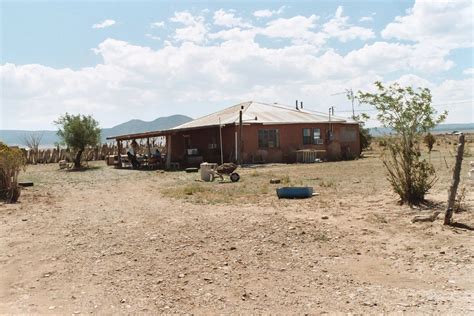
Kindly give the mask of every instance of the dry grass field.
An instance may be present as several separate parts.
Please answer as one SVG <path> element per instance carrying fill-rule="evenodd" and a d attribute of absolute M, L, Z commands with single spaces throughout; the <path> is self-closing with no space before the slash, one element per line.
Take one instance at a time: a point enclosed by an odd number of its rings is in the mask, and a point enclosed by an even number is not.
<path fill-rule="evenodd" d="M 118 170 L 99 162 L 91 164 L 94 168 L 84 172 L 59 171 L 56 165 L 30 165 L 21 178 L 34 181 L 34 186 L 23 190 L 19 204 L 0 204 L 0 313 L 82 314 L 149 313 L 245 314 L 276 313 L 405 313 L 474 314 L 474 231 L 443 226 L 441 216 L 433 223 L 410 223 L 413 216 L 445 209 L 455 151 L 450 139 L 440 139 L 430 156 L 440 178 L 427 197 L 430 202 L 428 206 L 412 208 L 399 205 L 387 182 L 377 148 L 358 160 L 315 164 L 269 165 L 238 169 L 242 180 L 236 183 L 201 183 L 197 173 Z M 463 212 L 454 214 L 455 221 L 474 226 L 474 182 L 467 178 L 468 165 L 473 156 L 464 159 L 460 189 L 464 191 Z M 278 186 L 311 185 L 319 195 L 303 200 L 279 200 L 274 192 Z M 282 184 L 269 184 L 271 178 L 281 178 Z M 472 141 L 467 153 L 474 153 Z"/>

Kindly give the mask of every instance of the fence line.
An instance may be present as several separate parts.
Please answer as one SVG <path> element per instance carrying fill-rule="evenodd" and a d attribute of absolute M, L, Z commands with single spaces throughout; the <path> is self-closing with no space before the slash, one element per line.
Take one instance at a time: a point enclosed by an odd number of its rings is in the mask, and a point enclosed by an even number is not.
<path fill-rule="evenodd" d="M 71 161 L 74 159 L 74 152 L 69 149 L 47 148 L 49 149 L 39 149 L 37 153 L 33 150 L 22 149 L 25 156 L 28 164 L 36 164 L 57 163 L 62 160 Z M 107 155 L 114 155 L 117 151 L 117 147 L 114 145 L 110 145 L 104 144 L 100 146 L 86 148 L 82 156 L 84 160 L 90 161 L 99 160 L 104 160 Z"/>

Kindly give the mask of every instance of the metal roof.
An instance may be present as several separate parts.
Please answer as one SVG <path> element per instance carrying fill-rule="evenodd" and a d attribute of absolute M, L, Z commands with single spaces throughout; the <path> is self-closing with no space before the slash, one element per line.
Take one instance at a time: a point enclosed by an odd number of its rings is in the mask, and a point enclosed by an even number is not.
<path fill-rule="evenodd" d="M 331 121 L 329 121 L 329 115 L 324 113 L 303 109 L 296 109 L 296 107 L 291 107 L 275 103 L 269 104 L 251 101 L 247 101 L 227 108 L 209 115 L 194 120 L 167 130 L 149 132 L 107 137 L 107 139 L 126 140 L 137 138 L 142 138 L 162 136 L 183 130 L 189 130 L 207 127 L 232 124 L 230 125 L 239 124 L 239 112 L 242 107 L 242 119 L 245 124 L 286 124 L 309 123 L 329 123 L 327 122 L 356 124 L 357 122 L 353 120 L 335 116 L 331 116 Z"/>
<path fill-rule="evenodd" d="M 223 125 L 232 124 L 238 124 L 239 120 L 239 112 L 242 107 L 242 116 L 244 123 L 271 124 L 285 124 L 308 123 L 325 123 L 329 122 L 329 115 L 323 113 L 302 109 L 298 109 L 275 103 L 271 104 L 249 101 L 232 106 L 223 110 L 191 121 L 173 128 L 171 130 Z M 335 116 L 331 116 L 331 122 L 348 123 L 356 123 L 355 121 Z"/>

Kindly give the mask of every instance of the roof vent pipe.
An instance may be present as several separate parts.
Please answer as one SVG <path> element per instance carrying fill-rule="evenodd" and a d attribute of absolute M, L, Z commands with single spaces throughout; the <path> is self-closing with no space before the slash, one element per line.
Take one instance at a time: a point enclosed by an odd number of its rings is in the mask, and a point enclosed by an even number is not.
<path fill-rule="evenodd" d="M 303 109 L 303 101 L 300 101 L 300 108 Z"/>
<path fill-rule="evenodd" d="M 300 109 L 298 107 L 298 100 L 296 100 L 296 110 Z"/>

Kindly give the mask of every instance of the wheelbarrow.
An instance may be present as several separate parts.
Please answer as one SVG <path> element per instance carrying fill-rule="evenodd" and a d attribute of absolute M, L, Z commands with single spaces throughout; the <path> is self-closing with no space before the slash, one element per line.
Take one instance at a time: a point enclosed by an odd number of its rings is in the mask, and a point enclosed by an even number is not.
<path fill-rule="evenodd" d="M 221 165 L 220 165 L 214 170 L 213 175 L 213 180 L 217 177 L 219 177 L 223 182 L 224 180 L 224 175 L 229 176 L 231 182 L 235 182 L 239 181 L 240 177 L 239 173 L 234 172 L 237 168 L 238 167 L 236 164 L 232 163 L 225 163 Z"/>

